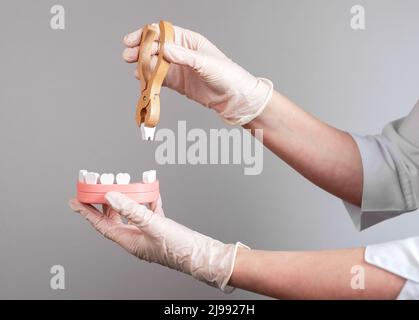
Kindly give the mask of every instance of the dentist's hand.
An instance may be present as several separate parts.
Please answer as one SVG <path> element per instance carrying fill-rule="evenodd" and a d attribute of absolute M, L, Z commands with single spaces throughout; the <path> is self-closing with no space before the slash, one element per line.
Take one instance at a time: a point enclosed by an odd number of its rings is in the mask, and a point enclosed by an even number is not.
<path fill-rule="evenodd" d="M 174 26 L 174 44 L 165 44 L 164 57 L 172 63 L 165 81 L 164 85 L 207 107 L 214 109 L 227 123 L 240 125 L 244 125 L 260 115 L 272 96 L 273 86 L 271 81 L 261 78 L 256 78 L 231 60 L 202 35 L 179 27 Z M 142 29 L 124 36 L 124 43 L 127 47 L 123 53 L 123 58 L 128 62 L 136 62 L 138 58 L 138 48 L 141 37 Z M 153 54 L 157 53 L 159 49 L 158 41 L 153 45 Z"/>
<path fill-rule="evenodd" d="M 233 271 L 237 250 L 242 244 L 225 244 L 187 228 L 166 217 L 163 212 L 160 198 L 155 207 L 154 212 L 142 205 L 138 204 L 121 193 L 111 192 L 105 196 L 110 208 L 105 208 L 106 214 L 102 213 L 92 206 L 83 204 L 75 199 L 70 201 L 70 207 L 87 219 L 98 232 L 118 244 L 130 253 L 143 260 L 160 264 L 191 275 L 197 279 L 226 291 L 226 287 Z M 121 217 L 127 219 L 128 225 L 122 222 Z"/>

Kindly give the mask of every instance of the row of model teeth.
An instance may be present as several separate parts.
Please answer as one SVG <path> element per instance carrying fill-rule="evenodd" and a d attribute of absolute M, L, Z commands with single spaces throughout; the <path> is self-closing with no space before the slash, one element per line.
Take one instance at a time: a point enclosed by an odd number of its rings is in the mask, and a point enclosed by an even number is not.
<path fill-rule="evenodd" d="M 111 185 L 115 183 L 120 185 L 129 184 L 131 179 L 130 175 L 127 173 L 119 173 L 115 176 L 114 174 L 110 173 L 105 173 L 101 174 L 94 172 L 90 172 L 86 170 L 79 170 L 79 182 L 89 184 L 98 184 Z M 142 183 L 152 183 L 156 181 L 156 170 L 149 170 L 142 173 Z"/>

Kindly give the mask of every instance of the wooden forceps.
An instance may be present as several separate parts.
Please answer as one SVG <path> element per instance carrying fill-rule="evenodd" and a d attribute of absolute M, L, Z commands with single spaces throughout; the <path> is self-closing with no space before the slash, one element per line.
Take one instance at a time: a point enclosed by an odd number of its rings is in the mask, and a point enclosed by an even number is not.
<path fill-rule="evenodd" d="M 159 22 L 160 36 L 160 49 L 157 58 L 157 62 L 155 68 L 151 70 L 152 47 L 154 42 L 159 39 L 159 33 L 156 25 L 146 25 L 143 29 L 139 47 L 139 57 L 137 65 L 137 72 L 139 76 L 141 85 L 141 95 L 137 104 L 136 117 L 137 125 L 141 127 L 142 135 L 144 140 L 153 140 L 154 136 L 155 128 L 159 121 L 160 113 L 160 93 L 163 82 L 167 74 L 170 64 L 163 57 L 164 47 L 165 43 L 173 43 L 174 39 L 174 31 L 171 23 L 163 20 Z"/>

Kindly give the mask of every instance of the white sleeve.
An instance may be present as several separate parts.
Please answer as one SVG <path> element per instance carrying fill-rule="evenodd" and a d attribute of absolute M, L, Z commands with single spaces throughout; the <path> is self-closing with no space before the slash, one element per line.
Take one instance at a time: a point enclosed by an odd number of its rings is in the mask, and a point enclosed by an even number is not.
<path fill-rule="evenodd" d="M 363 168 L 363 184 L 362 207 L 360 208 L 345 202 L 344 203 L 357 229 L 362 230 L 380 222 L 394 217 L 406 212 L 415 211 L 419 206 L 419 102 L 407 117 L 388 124 L 383 131 L 382 135 L 366 136 L 352 135 L 358 146 L 361 155 Z"/>
<path fill-rule="evenodd" d="M 386 243 L 367 246 L 366 248 L 364 257 L 366 262 L 370 264 L 395 274 L 407 280 L 404 286 L 398 296 L 398 300 L 414 299 L 419 300 L 419 237 L 414 237 L 408 239 L 395 241 Z"/>

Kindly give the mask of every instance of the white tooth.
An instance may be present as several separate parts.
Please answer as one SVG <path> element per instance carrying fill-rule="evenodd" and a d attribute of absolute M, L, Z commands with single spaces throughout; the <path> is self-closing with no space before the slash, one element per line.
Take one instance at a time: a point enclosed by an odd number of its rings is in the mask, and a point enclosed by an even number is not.
<path fill-rule="evenodd" d="M 79 170 L 79 176 L 78 178 L 80 183 L 85 183 L 85 177 L 88 171 L 86 170 Z"/>
<path fill-rule="evenodd" d="M 141 126 L 141 131 L 143 140 L 148 140 L 152 141 L 154 140 L 154 136 L 156 127 L 148 127 L 143 124 Z"/>
<path fill-rule="evenodd" d="M 118 184 L 129 184 L 130 182 L 130 175 L 127 173 L 118 173 L 116 176 L 117 185 Z"/>
<path fill-rule="evenodd" d="M 156 170 L 151 170 L 143 172 L 143 183 L 152 183 L 156 181 Z"/>
<path fill-rule="evenodd" d="M 110 173 L 105 173 L 100 176 L 100 180 L 101 184 L 108 185 L 110 185 L 114 183 L 114 174 Z"/>
<path fill-rule="evenodd" d="M 99 174 L 94 172 L 87 172 L 85 176 L 85 180 L 86 184 L 97 184 L 99 176 Z"/>

